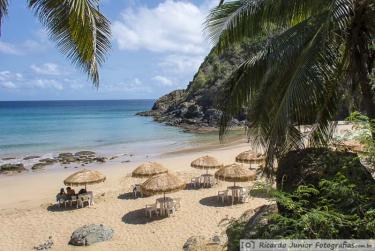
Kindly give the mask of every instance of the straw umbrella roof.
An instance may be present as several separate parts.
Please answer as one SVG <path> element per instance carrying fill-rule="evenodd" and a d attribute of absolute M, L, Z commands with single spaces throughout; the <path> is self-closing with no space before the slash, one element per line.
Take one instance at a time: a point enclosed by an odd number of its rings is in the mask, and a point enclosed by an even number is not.
<path fill-rule="evenodd" d="M 224 165 L 221 163 L 215 158 L 211 156 L 206 155 L 196 159 L 192 162 L 191 163 L 191 167 L 201 169 L 215 169 L 220 168 Z"/>
<path fill-rule="evenodd" d="M 234 163 L 234 164 L 224 166 L 215 173 L 215 177 L 220 180 L 231 182 L 242 182 L 251 181 L 256 179 L 256 172 L 248 169 L 238 164 Z"/>
<path fill-rule="evenodd" d="M 156 162 L 147 162 L 139 166 L 132 172 L 132 176 L 135 177 L 141 178 L 144 177 L 148 177 L 153 176 L 158 174 L 167 173 L 168 171 L 168 169 Z"/>
<path fill-rule="evenodd" d="M 356 153 L 363 153 L 364 151 L 364 146 L 360 143 L 356 141 L 348 140 L 347 141 L 343 141 L 338 143 L 336 146 L 336 147 L 338 150 L 349 151 Z"/>
<path fill-rule="evenodd" d="M 99 172 L 94 170 L 83 169 L 83 170 L 77 172 L 71 175 L 64 180 L 64 184 L 70 186 L 76 186 L 92 184 L 103 182 L 105 181 L 106 177 L 107 176 L 105 176 Z"/>
<path fill-rule="evenodd" d="M 237 155 L 235 161 L 236 159 L 236 162 L 251 164 L 254 163 L 260 163 L 264 161 L 265 160 L 265 156 L 262 154 L 257 154 L 251 151 L 246 151 Z"/>
<path fill-rule="evenodd" d="M 185 186 L 185 182 L 175 175 L 170 173 L 165 173 L 157 175 L 151 177 L 147 180 L 141 185 L 142 192 L 147 195 L 151 195 L 158 194 L 175 192 L 181 190 L 186 187 Z"/>

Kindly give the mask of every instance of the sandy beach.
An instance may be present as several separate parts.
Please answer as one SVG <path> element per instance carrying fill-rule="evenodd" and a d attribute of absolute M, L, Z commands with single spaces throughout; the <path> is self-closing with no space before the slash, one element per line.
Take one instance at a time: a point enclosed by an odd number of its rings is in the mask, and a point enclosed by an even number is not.
<path fill-rule="evenodd" d="M 253 198 L 247 203 L 230 206 L 221 206 L 217 204 L 216 199 L 217 192 L 226 188 L 231 183 L 221 182 L 212 188 L 195 190 L 184 190 L 168 195 L 181 198 L 182 208 L 171 217 L 153 221 L 146 220 L 143 209 L 145 205 L 153 203 L 160 195 L 143 198 L 133 199 L 130 194 L 132 184 L 138 183 L 143 180 L 130 177 L 130 172 L 142 162 L 115 163 L 105 163 L 95 168 L 106 175 L 107 179 L 104 183 L 88 187 L 95 193 L 95 205 L 81 209 L 65 210 L 57 210 L 53 206 L 56 194 L 63 185 L 63 181 L 69 174 L 81 169 L 63 169 L 47 172 L 4 177 L 0 177 L 0 242 L 0 250 L 31 250 L 33 247 L 45 242 L 51 235 L 54 242 L 53 250 L 182 250 L 183 245 L 188 238 L 194 235 L 202 235 L 208 237 L 222 233 L 225 229 L 225 224 L 229 219 L 238 217 L 247 210 L 255 208 L 267 202 L 265 199 Z M 164 154 L 156 158 L 148 159 L 162 164 L 187 182 L 192 178 L 204 172 L 190 167 L 191 160 L 206 154 L 212 155 L 225 164 L 233 163 L 235 157 L 238 153 L 249 149 L 249 145 L 244 142 L 239 142 L 235 144 L 195 149 Z M 95 244 L 89 247 L 74 247 L 68 244 L 72 232 L 83 225 L 93 223 L 106 225 L 115 230 L 112 240 Z M 246 185 L 252 185 L 249 181 Z"/>

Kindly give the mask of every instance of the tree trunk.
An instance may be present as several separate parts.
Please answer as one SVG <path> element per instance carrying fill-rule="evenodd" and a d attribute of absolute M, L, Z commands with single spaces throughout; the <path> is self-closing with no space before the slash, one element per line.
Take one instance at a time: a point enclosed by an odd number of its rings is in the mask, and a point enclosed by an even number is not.
<path fill-rule="evenodd" d="M 375 142 L 375 90 L 372 85 L 370 76 L 371 76 L 374 65 L 375 54 L 374 50 L 370 48 L 372 41 L 371 35 L 367 26 L 366 19 L 362 18 L 368 14 L 368 1 L 356 1 L 355 4 L 353 25 L 351 30 L 352 54 L 354 63 L 352 66 L 352 78 L 353 84 L 359 84 L 362 96 L 362 104 L 370 121 L 372 138 Z"/>

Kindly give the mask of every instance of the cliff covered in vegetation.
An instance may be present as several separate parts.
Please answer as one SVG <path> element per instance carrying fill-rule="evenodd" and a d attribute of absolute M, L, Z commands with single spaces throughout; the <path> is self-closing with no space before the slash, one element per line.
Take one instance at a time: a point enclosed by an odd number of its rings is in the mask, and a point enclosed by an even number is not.
<path fill-rule="evenodd" d="M 209 54 L 199 68 L 193 79 L 184 90 L 176 90 L 159 98 L 154 104 L 150 111 L 138 113 L 138 115 L 147 116 L 152 116 L 157 121 L 191 130 L 201 129 L 202 130 L 216 128 L 220 120 L 221 112 L 219 105 L 221 97 L 223 93 L 223 83 L 230 75 L 242 62 L 245 54 L 252 53 L 255 49 L 253 43 L 247 42 L 229 49 L 219 55 L 213 50 Z M 232 126 L 242 126 L 245 122 L 245 116 L 240 114 L 232 122 Z"/>

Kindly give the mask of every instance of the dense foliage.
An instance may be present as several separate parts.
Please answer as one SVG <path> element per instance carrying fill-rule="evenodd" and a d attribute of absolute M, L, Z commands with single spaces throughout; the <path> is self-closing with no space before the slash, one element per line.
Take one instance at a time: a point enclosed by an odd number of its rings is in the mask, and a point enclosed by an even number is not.
<path fill-rule="evenodd" d="M 362 193 L 355 184 L 351 183 L 344 175 L 338 173 L 333 180 L 322 180 L 316 188 L 314 185 L 300 186 L 292 193 L 288 193 L 276 190 L 271 191 L 272 195 L 276 202 L 283 206 L 286 210 L 281 213 L 274 213 L 267 216 L 267 224 L 258 224 L 251 232 L 246 234 L 246 238 L 261 239 L 336 239 L 349 239 L 353 238 L 360 239 L 368 239 L 375 238 L 375 200 L 374 196 L 368 193 Z M 227 233 L 232 247 L 239 247 L 239 239 L 244 238 L 247 222 L 235 221 L 231 223 Z M 373 187 L 368 189 L 375 189 L 374 185 Z"/>
<path fill-rule="evenodd" d="M 334 151 L 327 148 L 311 148 L 289 152 L 280 162 L 276 179 L 276 190 L 268 184 L 256 183 L 249 196 L 267 198 L 276 203 L 275 210 L 261 213 L 257 212 L 250 218 L 233 220 L 227 230 L 230 249 L 237 250 L 240 238 L 261 239 L 288 239 L 292 238 L 307 239 L 324 238 L 322 239 L 337 238 L 342 239 L 349 238 L 364 239 L 375 238 L 375 181 L 368 171 L 361 163 L 357 155 L 349 152 Z"/>
<path fill-rule="evenodd" d="M 299 186 L 297 190 L 290 194 L 275 190 L 273 194 L 276 201 L 286 209 L 283 213 L 279 213 L 270 215 L 269 224 L 259 228 L 257 234 L 258 238 L 295 238 L 299 239 L 332 238 L 348 239 L 353 238 L 362 239 L 375 238 L 375 201 L 373 195 L 366 193 L 362 193 L 355 184 L 351 183 L 344 175 L 338 173 L 333 180 L 322 180 L 317 187 L 310 185 Z M 375 189 L 374 185 L 371 189 Z"/>
<path fill-rule="evenodd" d="M 263 145 L 267 151 L 267 163 L 266 170 L 270 172 L 273 167 L 273 160 L 294 149 L 298 149 L 304 146 L 304 135 L 299 131 L 297 125 L 314 124 L 312 130 L 307 134 L 310 145 L 327 145 L 332 135 L 332 121 L 339 112 L 345 101 L 360 97 L 360 104 L 370 118 L 375 119 L 375 94 L 371 77 L 374 70 L 375 2 L 371 0 L 237 0 L 235 1 L 226 1 L 211 12 L 207 19 L 207 27 L 210 36 L 219 49 L 225 51 L 227 47 L 242 41 L 246 38 L 263 37 L 257 44 L 259 49 L 256 53 L 247 55 L 244 63 L 233 72 L 226 82 L 226 91 L 224 96 L 221 135 L 230 125 L 228 121 L 246 106 L 248 110 L 248 117 L 251 122 L 249 131 L 255 142 Z"/>
<path fill-rule="evenodd" d="M 355 131 L 351 131 L 344 135 L 343 134 L 343 139 L 351 139 L 359 141 L 364 147 L 364 152 L 362 157 L 373 167 L 375 164 L 375 143 L 372 137 L 372 134 L 375 133 L 375 119 L 369 119 L 368 116 L 362 114 L 356 111 L 350 114 L 350 115 L 346 120 L 354 124 Z"/>

